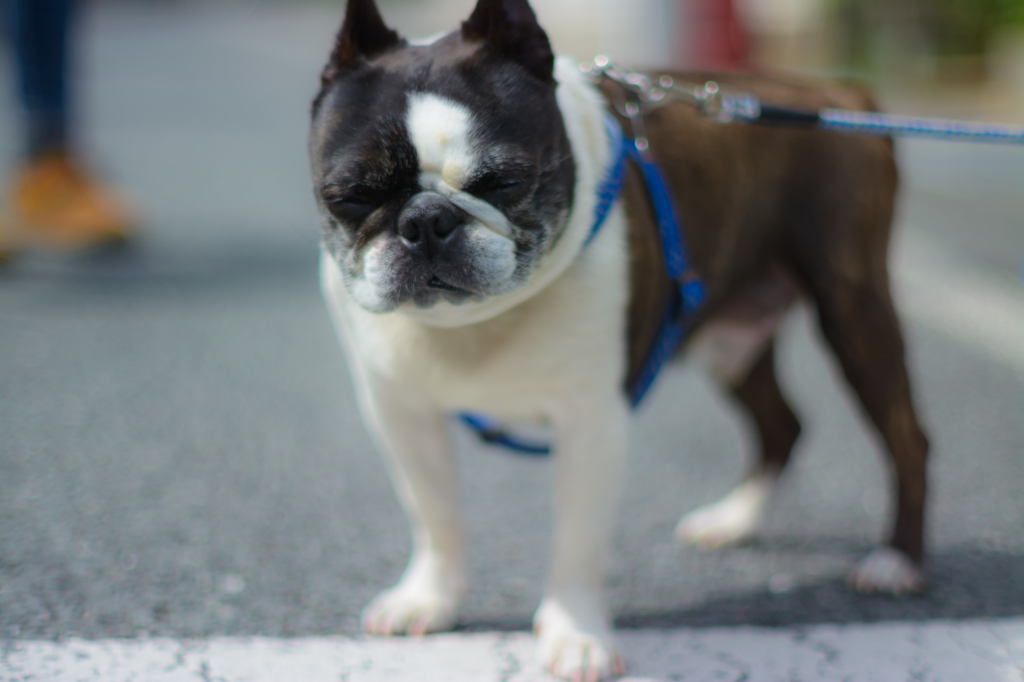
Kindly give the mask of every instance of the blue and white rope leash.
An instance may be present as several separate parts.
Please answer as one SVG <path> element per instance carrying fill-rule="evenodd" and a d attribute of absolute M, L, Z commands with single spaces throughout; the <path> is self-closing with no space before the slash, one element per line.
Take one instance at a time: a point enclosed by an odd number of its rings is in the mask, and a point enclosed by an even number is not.
<path fill-rule="evenodd" d="M 849 133 L 890 136 L 895 135 L 939 138 L 943 139 L 998 143 L 1024 144 L 1024 126 L 931 118 L 839 109 L 823 109 L 813 114 L 808 112 L 807 124 L 823 129 Z M 756 118 L 737 117 L 750 122 L 776 123 L 785 121 L 772 116 L 789 110 L 762 106 Z"/>
<path fill-rule="evenodd" d="M 663 75 L 653 78 L 645 74 L 622 69 L 603 56 L 597 56 L 592 63 L 581 64 L 581 70 L 595 78 L 606 77 L 620 84 L 630 95 L 631 99 L 646 111 L 675 102 L 683 102 L 695 107 L 707 116 L 723 122 L 740 121 L 744 122 L 817 128 L 857 134 L 917 136 L 1001 143 L 1024 144 L 1024 126 L 909 116 L 872 112 L 829 108 L 813 111 L 790 109 L 763 103 L 753 94 L 732 92 L 721 88 L 715 80 L 697 84 L 678 81 L 671 76 Z"/>

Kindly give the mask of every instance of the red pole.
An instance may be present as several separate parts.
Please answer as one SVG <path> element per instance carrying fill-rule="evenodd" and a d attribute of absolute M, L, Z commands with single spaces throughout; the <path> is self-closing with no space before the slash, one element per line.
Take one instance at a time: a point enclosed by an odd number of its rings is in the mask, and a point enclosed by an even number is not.
<path fill-rule="evenodd" d="M 750 40 L 735 8 L 733 0 L 688 0 L 687 35 L 679 37 L 687 60 L 692 67 L 710 69 L 741 69 L 747 67 L 750 49 Z"/>

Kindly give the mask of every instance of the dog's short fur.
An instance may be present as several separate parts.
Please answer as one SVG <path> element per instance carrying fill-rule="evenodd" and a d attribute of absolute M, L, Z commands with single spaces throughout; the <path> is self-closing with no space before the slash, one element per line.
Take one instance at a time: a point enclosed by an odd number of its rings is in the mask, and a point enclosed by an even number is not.
<path fill-rule="evenodd" d="M 658 328 L 671 285 L 665 273 L 649 200 L 636 168 L 629 169 L 623 194 L 595 241 L 583 248 L 593 218 L 596 188 L 611 159 L 603 118 L 618 86 L 605 82 L 599 91 L 570 60 L 556 60 L 526 0 L 481 0 L 463 27 L 428 44 L 411 45 L 385 26 L 372 0 L 351 0 L 314 107 L 310 148 L 316 196 L 324 219 L 322 286 L 349 360 L 365 422 L 387 460 L 414 533 L 414 553 L 402 580 L 367 606 L 362 623 L 371 634 L 421 633 L 451 627 L 464 586 L 462 526 L 445 416 L 453 410 L 480 410 L 505 418 L 548 421 L 555 429 L 557 484 L 555 551 L 545 597 L 535 617 L 542 660 L 556 676 L 594 680 L 623 670 L 601 593 L 611 524 L 625 450 L 628 408 L 623 389 L 633 380 Z M 717 374 L 754 418 L 761 438 L 762 459 L 729 497 L 685 516 L 676 529 L 680 540 L 715 547 L 750 535 L 801 428 L 776 385 L 772 340 L 785 314 L 801 297 L 816 305 L 822 331 L 891 453 L 896 472 L 897 516 L 892 541 L 859 563 L 850 579 L 857 589 L 902 592 L 922 587 L 926 444 L 911 402 L 899 327 L 889 291 L 886 255 L 897 177 L 890 140 L 710 122 L 682 103 L 655 110 L 646 119 L 652 150 L 663 166 L 679 205 L 696 268 L 706 280 L 709 297 L 688 348 L 708 357 Z M 785 106 L 874 108 L 870 96 L 854 88 L 767 76 L 714 74 L 717 81 Z M 701 83 L 712 74 L 675 74 Z"/>

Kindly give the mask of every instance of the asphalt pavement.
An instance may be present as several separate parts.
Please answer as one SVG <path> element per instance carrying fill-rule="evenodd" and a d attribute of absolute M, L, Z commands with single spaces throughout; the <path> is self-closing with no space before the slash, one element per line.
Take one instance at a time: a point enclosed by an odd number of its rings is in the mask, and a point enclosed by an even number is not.
<path fill-rule="evenodd" d="M 317 221 L 310 192 L 305 145 L 308 108 L 341 9 L 329 4 L 101 3 L 87 12 L 81 66 L 82 136 L 100 167 L 135 197 L 147 219 L 136 242 L 121 252 L 70 257 L 31 255 L 0 271 L 0 634 L 9 640 L 159 636 L 353 634 L 362 605 L 399 576 L 408 554 L 408 530 L 386 475 L 356 413 L 347 372 L 317 287 Z M 694 368 L 683 364 L 666 373 L 635 420 L 630 440 L 631 463 L 615 540 L 609 595 L 620 627 L 774 625 L 1024 617 L 1024 217 L 1024 148 L 914 141 L 899 145 L 906 182 L 894 259 L 915 396 L 933 446 L 928 535 L 933 583 L 928 595 L 904 599 L 858 596 L 844 588 L 845 573 L 888 529 L 887 461 L 821 342 L 811 315 L 802 310 L 786 324 L 779 358 L 781 379 L 804 423 L 804 433 L 763 530 L 746 546 L 710 553 L 674 545 L 671 532 L 680 515 L 727 492 L 743 470 L 749 435 L 730 402 Z M 478 445 L 454 425 L 465 485 L 471 591 L 459 622 L 465 630 L 525 630 L 540 596 L 549 539 L 553 468 Z M 8 61 L 0 66 L 0 167 L 10 168 L 18 149 Z"/>

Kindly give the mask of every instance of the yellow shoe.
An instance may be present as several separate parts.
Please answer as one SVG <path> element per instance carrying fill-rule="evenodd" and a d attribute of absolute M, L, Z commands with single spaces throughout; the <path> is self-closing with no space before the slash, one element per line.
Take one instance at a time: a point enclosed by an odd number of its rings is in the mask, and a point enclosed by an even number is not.
<path fill-rule="evenodd" d="M 10 223 L 0 236 L 0 253 L 29 248 L 41 248 L 57 250 L 73 250 L 126 240 L 138 222 L 135 213 L 126 200 L 115 191 L 92 176 L 65 153 L 46 154 L 30 162 L 18 171 L 10 195 Z"/>
<path fill-rule="evenodd" d="M 10 249 L 8 242 L 8 236 L 12 231 L 9 220 L 4 215 L 0 215 L 0 268 L 8 263 L 12 255 Z"/>

